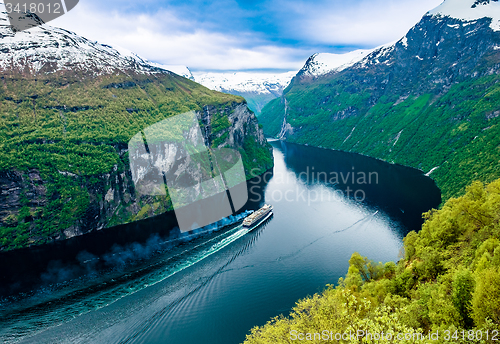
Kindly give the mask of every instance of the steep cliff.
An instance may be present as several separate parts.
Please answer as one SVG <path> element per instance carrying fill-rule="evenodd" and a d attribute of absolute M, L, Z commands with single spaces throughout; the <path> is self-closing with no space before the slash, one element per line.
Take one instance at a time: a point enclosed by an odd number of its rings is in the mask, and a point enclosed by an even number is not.
<path fill-rule="evenodd" d="M 170 196 L 144 196 L 136 193 L 129 165 L 128 142 L 133 136 L 150 126 L 171 116 L 195 110 L 207 146 L 212 147 L 228 147 L 238 150 L 242 156 L 247 178 L 253 177 L 249 171 L 262 172 L 272 167 L 272 151 L 265 139 L 254 114 L 249 111 L 243 98 L 211 91 L 204 87 L 152 64 L 133 54 L 124 54 L 110 47 L 91 42 L 73 33 L 45 25 L 22 32 L 13 33 L 4 16 L 0 34 L 0 65 L 1 71 L 0 106 L 0 251 L 60 240 L 97 230 L 161 214 L 171 208 Z"/>

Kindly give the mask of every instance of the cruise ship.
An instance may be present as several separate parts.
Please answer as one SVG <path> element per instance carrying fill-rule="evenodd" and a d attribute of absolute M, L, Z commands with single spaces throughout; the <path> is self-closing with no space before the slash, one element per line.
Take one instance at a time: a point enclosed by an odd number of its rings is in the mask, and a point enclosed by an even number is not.
<path fill-rule="evenodd" d="M 273 206 L 266 204 L 264 206 L 250 215 L 244 219 L 243 223 L 243 227 L 246 228 L 250 228 L 254 226 L 256 226 L 261 223 L 272 215 Z"/>

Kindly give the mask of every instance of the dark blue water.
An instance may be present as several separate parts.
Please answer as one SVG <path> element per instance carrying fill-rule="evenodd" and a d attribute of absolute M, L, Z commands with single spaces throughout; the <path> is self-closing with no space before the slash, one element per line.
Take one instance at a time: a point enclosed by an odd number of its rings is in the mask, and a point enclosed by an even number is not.
<path fill-rule="evenodd" d="M 288 313 L 297 300 L 323 290 L 326 284 L 334 284 L 347 272 L 349 257 L 356 251 L 377 261 L 397 260 L 401 250 L 403 237 L 410 230 L 419 230 L 421 223 L 421 213 L 440 204 L 439 191 L 432 180 L 415 170 L 386 163 L 359 155 L 288 144 L 273 141 L 275 162 L 274 175 L 267 175 L 268 182 L 263 193 L 250 189 L 250 196 L 257 203 L 267 202 L 274 206 L 274 216 L 262 226 L 250 232 L 238 225 L 231 228 L 176 245 L 126 271 L 112 276 L 107 274 L 68 283 L 67 287 L 47 292 L 9 304 L 1 309 L 0 336 L 4 341 L 34 343 L 241 343 L 254 325 L 261 325 L 274 316 Z"/>

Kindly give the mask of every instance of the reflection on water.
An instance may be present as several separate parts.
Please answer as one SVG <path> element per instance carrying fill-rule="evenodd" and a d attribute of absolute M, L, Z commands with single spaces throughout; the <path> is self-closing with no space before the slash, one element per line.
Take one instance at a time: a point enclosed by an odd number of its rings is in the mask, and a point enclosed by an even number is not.
<path fill-rule="evenodd" d="M 274 142 L 275 172 L 250 183 L 249 197 L 254 201 L 253 208 L 264 202 L 274 205 L 274 216 L 262 226 L 249 232 L 240 226 L 172 246 L 111 279 L 105 274 L 98 283 L 83 283 L 71 293 L 64 289 L 45 298 L 52 300 L 41 304 L 31 301 L 28 307 L 13 307 L 2 310 L 4 317 L 0 320 L 1 336 L 20 334 L 27 343 L 85 343 L 94 342 L 117 343 L 241 343 L 250 329 L 281 313 L 287 313 L 298 299 L 322 290 L 327 283 L 334 283 L 347 272 L 349 257 L 355 250 L 377 261 L 397 260 L 405 232 L 420 228 L 422 212 L 438 205 L 440 201 L 439 192 L 433 182 L 418 171 L 353 154 Z"/>
<path fill-rule="evenodd" d="M 298 145 L 280 142 L 274 143 L 279 146 L 284 155 L 287 171 L 292 172 L 301 182 L 310 186 L 318 183 L 338 190 L 331 197 L 335 197 L 339 194 L 354 199 L 358 199 L 368 206 L 383 210 L 392 220 L 396 220 L 409 230 L 418 230 L 423 222 L 422 213 L 433 207 L 437 207 L 441 201 L 440 192 L 433 180 L 427 177 L 420 171 L 399 165 L 389 164 L 379 160 L 355 154 Z"/>

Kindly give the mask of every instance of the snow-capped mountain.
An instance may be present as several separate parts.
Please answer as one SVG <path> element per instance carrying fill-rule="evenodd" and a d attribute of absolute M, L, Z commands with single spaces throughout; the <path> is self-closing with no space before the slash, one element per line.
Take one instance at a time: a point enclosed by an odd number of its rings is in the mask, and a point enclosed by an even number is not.
<path fill-rule="evenodd" d="M 187 66 L 181 65 L 167 65 L 156 63 L 152 63 L 153 66 L 166 70 L 170 71 L 176 74 L 191 80 L 195 82 L 195 79 L 191 71 Z"/>
<path fill-rule="evenodd" d="M 151 217 L 166 212 L 171 203 L 168 198 L 145 195 L 138 192 L 130 171 L 129 146 L 131 138 L 173 115 L 193 110 L 203 124 L 203 141 L 207 146 L 227 147 L 243 151 L 245 142 L 252 142 L 252 151 L 242 157 L 244 165 L 264 172 L 272 167 L 271 151 L 254 114 L 250 112 L 241 98 L 213 91 L 166 70 L 171 69 L 180 74 L 188 70 L 175 66 L 158 66 L 122 48 L 114 48 L 89 40 L 69 31 L 44 25 L 16 32 L 7 20 L 7 13 L 0 11 L 0 73 L 2 77 L 0 129 L 0 182 L 2 189 L 0 196 L 0 231 L 10 225 L 10 232 L 0 240 L 0 251 L 46 243 L 78 236 L 90 232 Z M 148 144 L 159 160 L 168 155 L 174 159 L 187 154 L 180 149 L 168 151 L 168 145 L 161 145 L 162 136 L 153 135 Z M 200 170 L 195 163 L 192 169 L 181 164 L 174 164 L 171 171 L 179 167 L 175 175 L 181 174 L 185 180 L 199 179 Z M 21 208 L 27 205 L 41 215 L 25 220 L 21 227 L 8 219 L 16 218 Z M 37 17 L 32 14 L 20 19 L 36 23 Z M 155 174 L 153 166 L 148 166 L 145 173 Z M 172 137 L 166 133 L 165 143 Z"/>
<path fill-rule="evenodd" d="M 371 50 L 358 50 L 345 54 L 330 54 L 322 53 L 311 56 L 292 82 L 297 85 L 304 81 L 309 83 L 311 79 L 331 77 L 336 77 L 342 74 L 350 76 L 349 83 L 353 83 L 352 89 L 360 90 L 355 80 L 361 78 L 363 85 L 372 84 L 370 92 L 372 101 L 382 95 L 386 89 L 392 87 L 392 93 L 417 93 L 446 91 L 453 84 L 464 78 L 495 74 L 499 72 L 496 63 L 496 56 L 500 50 L 500 42 L 497 37 L 500 31 L 500 0 L 445 0 L 442 4 L 425 14 L 422 18 L 406 35 L 396 42 L 386 44 Z M 353 107 L 341 113 L 338 118 L 345 118 L 358 112 Z M 426 80 L 418 83 L 414 84 L 416 80 Z"/>
<path fill-rule="evenodd" d="M 378 58 L 385 55 L 393 50 L 395 42 L 391 42 L 372 49 L 361 49 L 342 54 L 324 53 L 317 53 L 311 56 L 306 62 L 304 66 L 296 75 L 301 79 L 319 77 L 331 73 L 337 73 L 359 64 L 359 66 L 363 66 L 371 61 L 378 61 Z"/>
<path fill-rule="evenodd" d="M 439 75 L 439 80 L 435 80 L 435 84 L 449 83 L 455 78 L 471 74 L 475 65 L 485 53 L 492 49 L 497 51 L 500 47 L 492 45 L 491 32 L 500 32 L 500 0 L 445 0 L 441 5 L 426 13 L 420 22 L 415 25 L 403 38 L 394 43 L 385 45 L 376 49 L 364 58 L 352 66 L 353 69 L 365 69 L 380 65 L 384 65 L 388 67 L 401 64 L 401 61 L 405 61 L 407 78 L 410 74 L 418 73 L 417 65 L 428 64 L 434 65 L 433 74 L 438 75 L 438 71 L 445 75 Z M 461 45 L 450 43 L 455 40 L 460 41 Z"/>
<path fill-rule="evenodd" d="M 171 72 L 194 81 L 195 78 L 188 67 L 180 65 L 167 65 L 151 62 L 124 48 L 111 46 L 87 39 L 67 30 L 49 26 L 45 24 L 38 26 L 39 18 L 35 15 L 23 16 L 20 20 L 32 22 L 34 27 L 28 30 L 16 32 L 10 24 L 4 4 L 0 4 L 0 71 L 28 71 L 32 73 L 53 73 L 59 71 L 70 71 L 74 73 L 82 72 L 86 75 L 97 75 L 112 74 L 116 71 L 140 73 L 146 74 Z M 258 113 L 263 106 L 270 100 L 281 95 L 284 89 L 295 74 L 295 71 L 281 74 L 251 73 L 197 73 L 196 81 L 213 90 L 244 96 L 253 110 Z"/>
<path fill-rule="evenodd" d="M 397 44 L 401 44 L 406 48 L 408 45 L 408 39 L 406 35 L 400 40 L 396 42 L 386 44 L 373 49 L 352 51 L 344 54 L 316 53 L 309 58 L 298 74 L 302 79 L 305 77 L 318 77 L 329 73 L 340 72 L 357 64 L 357 67 L 363 67 L 381 62 L 381 58 L 392 52 Z M 462 26 L 466 26 L 475 24 L 477 20 L 484 18 L 491 18 L 490 28 L 494 31 L 500 31 L 500 2 L 497 0 L 476 0 L 471 5 L 471 0 L 446 0 L 441 5 L 427 13 L 426 16 L 436 19 L 443 18 L 450 18 L 457 19 L 463 22 Z M 458 24 L 452 24 L 457 29 L 462 25 Z"/>
<path fill-rule="evenodd" d="M 222 92 L 233 93 L 231 92 L 262 94 L 271 94 L 277 97 L 280 96 L 283 90 L 294 76 L 296 72 L 293 71 L 289 72 L 277 74 L 265 73 L 233 72 L 235 73 L 217 73 L 213 72 L 209 73 L 195 73 L 194 76 L 196 81 L 201 84 L 210 89 Z"/>
<path fill-rule="evenodd" d="M 500 2 L 497 0 L 475 0 L 471 6 L 471 0 L 446 0 L 441 5 L 427 13 L 427 15 L 435 17 L 448 17 L 458 19 L 465 22 L 471 22 L 472 25 L 474 21 L 483 18 L 491 18 L 490 28 L 494 31 L 500 31 Z"/>
<path fill-rule="evenodd" d="M 259 119 L 269 136 L 279 137 L 294 142 L 356 152 L 418 168 L 424 171 L 430 171 L 447 197 L 454 195 L 460 188 L 465 186 L 467 178 L 484 177 L 483 180 L 500 177 L 500 171 L 491 167 L 498 165 L 498 148 L 500 144 L 500 102 L 497 96 L 500 83 L 500 2 L 496 0 L 445 0 L 440 6 L 428 12 L 398 41 L 373 50 L 347 67 L 323 74 L 304 68 L 280 98 L 272 101 L 262 112 Z M 313 56 L 305 67 L 312 66 L 317 56 Z"/>
<path fill-rule="evenodd" d="M 247 72 L 219 73 L 213 72 L 207 73 L 199 72 L 194 74 L 195 81 L 210 89 L 226 93 L 243 96 L 247 101 L 249 108 L 256 113 L 260 114 L 261 110 L 269 101 L 282 95 L 283 91 L 288 85 L 297 72 L 291 70 L 290 72 L 274 74 L 270 73 L 253 73 Z"/>
<path fill-rule="evenodd" d="M 349 67 L 358 62 L 371 53 L 375 49 L 365 50 L 360 49 L 343 54 L 323 53 L 317 53 L 311 56 L 306 62 L 303 68 L 299 71 L 299 75 L 315 77 L 332 72 L 339 72 Z"/>
<path fill-rule="evenodd" d="M 23 71 L 29 71 L 33 73 L 51 73 L 64 70 L 75 72 L 81 71 L 95 75 L 110 74 L 117 70 L 125 71 L 132 70 L 136 73 L 164 73 L 172 68 L 174 73 L 184 76 L 185 70 L 176 66 L 166 66 L 158 65 L 140 57 L 134 53 L 119 47 L 114 47 L 89 40 L 69 31 L 44 24 L 24 31 L 15 32 L 9 22 L 7 13 L 4 4 L 0 2 L 0 71 L 12 70 Z M 20 20 L 36 22 L 40 19 L 34 14 L 20 18 Z"/>

